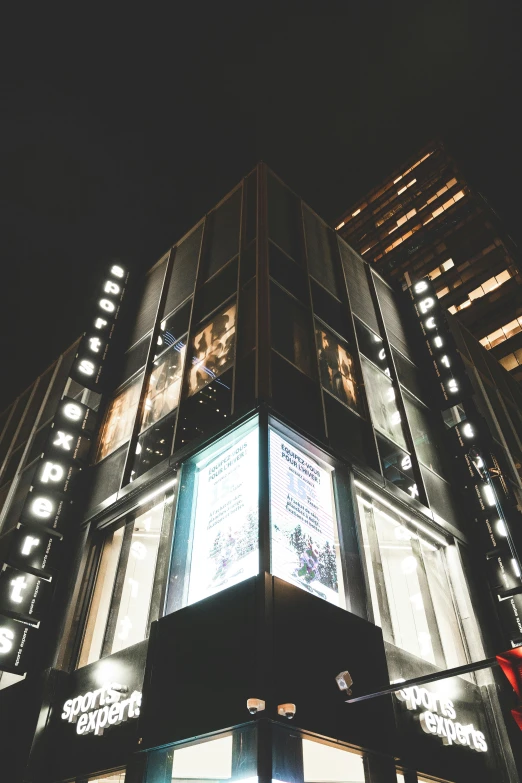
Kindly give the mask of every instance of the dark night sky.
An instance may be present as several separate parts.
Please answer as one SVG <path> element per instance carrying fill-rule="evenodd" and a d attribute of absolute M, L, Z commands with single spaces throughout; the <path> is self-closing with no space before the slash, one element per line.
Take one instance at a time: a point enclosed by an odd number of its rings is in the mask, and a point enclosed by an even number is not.
<path fill-rule="evenodd" d="M 520 146 L 521 32 L 520 3 L 508 0 L 364 1 L 279 4 L 208 2 L 203 3 L 67 5 L 58 13 L 49 4 L 19 4 L 20 16 L 2 20 L 0 92 L 0 293 L 1 409 L 85 329 L 88 316 L 86 303 L 104 263 L 114 255 L 146 269 L 262 158 L 325 218 L 331 220 L 433 136 L 442 135 L 460 159 L 465 171 L 505 219 L 512 235 L 521 242 L 521 200 L 515 184 L 522 179 Z"/>

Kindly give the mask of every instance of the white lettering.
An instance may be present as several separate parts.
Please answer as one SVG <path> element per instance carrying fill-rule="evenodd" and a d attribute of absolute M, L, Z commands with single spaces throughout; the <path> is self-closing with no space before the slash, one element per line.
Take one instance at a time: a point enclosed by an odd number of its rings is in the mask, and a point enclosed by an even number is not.
<path fill-rule="evenodd" d="M 432 329 L 436 327 L 436 325 L 435 320 L 433 316 L 431 316 L 424 322 L 424 326 L 428 329 Z"/>
<path fill-rule="evenodd" d="M 52 502 L 45 498 L 41 497 L 35 499 L 31 505 L 31 509 L 35 515 L 43 519 L 50 518 L 53 508 Z"/>
<path fill-rule="evenodd" d="M 27 535 L 24 540 L 21 551 L 23 555 L 30 555 L 32 548 L 36 547 L 39 544 L 40 540 L 29 535 Z"/>
<path fill-rule="evenodd" d="M 90 361 L 85 359 L 80 362 L 78 369 L 81 372 L 86 375 L 92 376 L 95 371 L 95 365 Z"/>
<path fill-rule="evenodd" d="M 10 581 L 12 586 L 10 597 L 14 603 L 22 603 L 23 599 L 22 591 L 27 587 L 27 583 L 24 576 L 22 575 Z"/>
<path fill-rule="evenodd" d="M 420 309 L 423 314 L 427 313 L 434 305 L 435 304 L 435 300 L 431 297 L 426 297 L 426 298 L 422 300 L 419 304 Z"/>
<path fill-rule="evenodd" d="M 428 283 L 425 281 L 420 281 L 414 285 L 414 292 L 418 294 L 422 293 L 428 289 Z"/>
<path fill-rule="evenodd" d="M 465 423 L 462 428 L 462 433 L 465 437 L 469 438 L 473 438 L 474 436 L 474 431 L 472 425 L 469 423 Z"/>
<path fill-rule="evenodd" d="M 440 336 L 436 336 L 433 341 L 435 346 L 439 348 L 442 347 L 443 343 L 443 341 L 441 337 Z"/>
<path fill-rule="evenodd" d="M 100 688 L 68 700 L 64 703 L 61 718 L 70 723 L 77 723 L 76 732 L 80 735 L 92 733 L 100 737 L 107 726 L 116 725 L 139 716 L 142 698 L 141 692 L 135 691 L 127 698 L 122 699 L 123 693 L 128 690 L 117 683 L 107 683 Z"/>
<path fill-rule="evenodd" d="M 55 482 L 59 482 L 64 476 L 65 472 L 64 468 L 60 465 L 56 463 L 49 462 L 45 462 L 44 465 L 41 476 L 42 483 L 47 483 L 50 481 Z"/>
<path fill-rule="evenodd" d="M 63 411 L 64 415 L 69 419 L 73 421 L 77 421 L 81 419 L 82 413 L 82 409 L 77 405 L 73 403 L 68 403 L 64 406 Z"/>
<path fill-rule="evenodd" d="M 108 312 L 114 312 L 116 308 L 115 304 L 109 300 L 104 298 L 100 300 L 99 304 L 101 308 Z"/>
<path fill-rule="evenodd" d="M 441 358 L 441 363 L 447 367 L 449 368 L 450 366 L 450 361 L 448 356 L 447 355 L 443 355 Z"/>
<path fill-rule="evenodd" d="M 448 381 L 447 386 L 448 390 L 452 393 L 455 393 L 459 391 L 459 387 L 457 381 L 453 378 Z"/>
<path fill-rule="evenodd" d="M 124 272 L 123 268 L 117 265 L 113 265 L 110 271 L 112 275 L 119 278 L 123 278 L 125 273 Z"/>
<path fill-rule="evenodd" d="M 68 720 L 71 710 L 73 704 L 73 700 L 71 699 L 65 702 L 63 706 L 63 711 L 61 717 L 64 720 Z"/>
<path fill-rule="evenodd" d="M 96 329 L 101 329 L 105 326 L 107 326 L 108 322 L 102 318 L 98 317 L 95 321 L 94 325 Z"/>
<path fill-rule="evenodd" d="M 0 653 L 6 653 L 10 651 L 13 646 L 12 641 L 10 641 L 14 639 L 14 633 L 9 629 L 0 627 Z"/>
<path fill-rule="evenodd" d="M 102 341 L 97 337 L 90 337 L 89 340 L 89 348 L 94 352 L 98 354 L 102 345 Z"/>
<path fill-rule="evenodd" d="M 78 721 L 76 730 L 79 735 L 81 735 L 87 733 L 87 725 L 89 720 L 89 716 L 84 714 L 85 715 L 81 715 Z"/>
<path fill-rule="evenodd" d="M 116 283 L 109 281 L 107 281 L 104 286 L 104 289 L 103 289 L 105 293 L 112 294 L 116 295 L 120 293 L 121 289 Z"/>
<path fill-rule="evenodd" d="M 62 448 L 67 451 L 71 450 L 70 442 L 72 441 L 73 435 L 66 434 L 62 431 L 56 431 L 57 438 L 53 441 L 53 445 Z"/>

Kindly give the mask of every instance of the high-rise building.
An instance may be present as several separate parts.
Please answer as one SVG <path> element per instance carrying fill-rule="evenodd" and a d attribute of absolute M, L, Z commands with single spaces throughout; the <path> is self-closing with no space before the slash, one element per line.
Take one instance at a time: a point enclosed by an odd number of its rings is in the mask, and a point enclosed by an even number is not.
<path fill-rule="evenodd" d="M 88 332 L 0 416 L 0 492 L 4 503 L 0 526 L 0 778 L 11 783 L 170 783 L 178 781 L 384 783 L 487 781 L 515 783 L 522 768 L 517 698 L 497 664 L 519 663 L 522 649 L 521 484 L 516 465 L 522 433 L 521 388 L 440 305 L 430 280 L 413 280 L 408 292 L 396 291 L 262 163 L 141 278 L 116 260 L 101 280 Z"/>
<path fill-rule="evenodd" d="M 427 275 L 434 281 L 438 297 L 450 313 L 454 314 L 518 381 L 522 381 L 522 281 L 520 253 L 493 210 L 478 191 L 467 182 L 455 160 L 450 156 L 441 141 L 428 145 L 347 210 L 337 228 L 342 237 L 385 277 L 391 284 L 398 283 L 406 272 L 417 278 Z"/>

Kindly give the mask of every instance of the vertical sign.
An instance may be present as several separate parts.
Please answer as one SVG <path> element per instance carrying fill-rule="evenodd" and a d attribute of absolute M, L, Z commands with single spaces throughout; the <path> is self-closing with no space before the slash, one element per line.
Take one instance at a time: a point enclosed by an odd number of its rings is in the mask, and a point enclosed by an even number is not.
<path fill-rule="evenodd" d="M 91 408 L 75 400 L 64 397 L 59 403 L 44 450 L 36 466 L 32 483 L 16 525 L 5 537 L 3 554 L 4 562 L 0 562 L 0 670 L 23 675 L 31 664 L 30 656 L 32 645 L 51 599 L 54 579 L 60 565 L 62 541 L 70 524 L 75 488 L 84 463 L 88 458 L 92 439 L 96 430 L 96 414 Z M 87 388 L 98 390 L 109 343 L 117 316 L 127 274 L 120 265 L 112 265 L 102 286 L 102 295 L 99 299 L 92 329 L 82 340 L 69 376 Z"/>
<path fill-rule="evenodd" d="M 477 535 L 482 544 L 486 565 L 487 578 L 496 604 L 498 618 L 505 634 L 513 646 L 522 644 L 522 581 L 520 563 L 511 531 L 520 527 L 522 522 L 515 498 L 505 478 L 507 472 L 502 453 L 494 443 L 487 425 L 478 412 L 472 398 L 473 389 L 430 278 L 426 278 L 411 284 L 409 291 L 418 318 L 437 383 L 441 410 L 458 405 L 458 423 L 448 430 L 447 438 L 455 460 L 455 471 L 475 520 Z"/>

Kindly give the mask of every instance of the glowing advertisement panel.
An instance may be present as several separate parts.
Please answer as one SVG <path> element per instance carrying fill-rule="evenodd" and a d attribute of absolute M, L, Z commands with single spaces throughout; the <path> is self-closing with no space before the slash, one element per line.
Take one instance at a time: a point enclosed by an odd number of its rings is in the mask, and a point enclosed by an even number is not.
<path fill-rule="evenodd" d="M 332 471 L 310 456 L 282 438 L 271 429 L 270 437 L 272 573 L 277 576 L 314 594 L 336 605 L 344 605 L 344 601 L 333 493 Z"/>
<path fill-rule="evenodd" d="M 258 518 L 258 432 L 257 427 L 247 434 L 236 437 L 233 443 L 217 455 L 203 461 L 196 466 L 195 507 L 193 527 L 193 544 L 187 604 L 191 604 L 257 574 L 259 569 Z"/>

